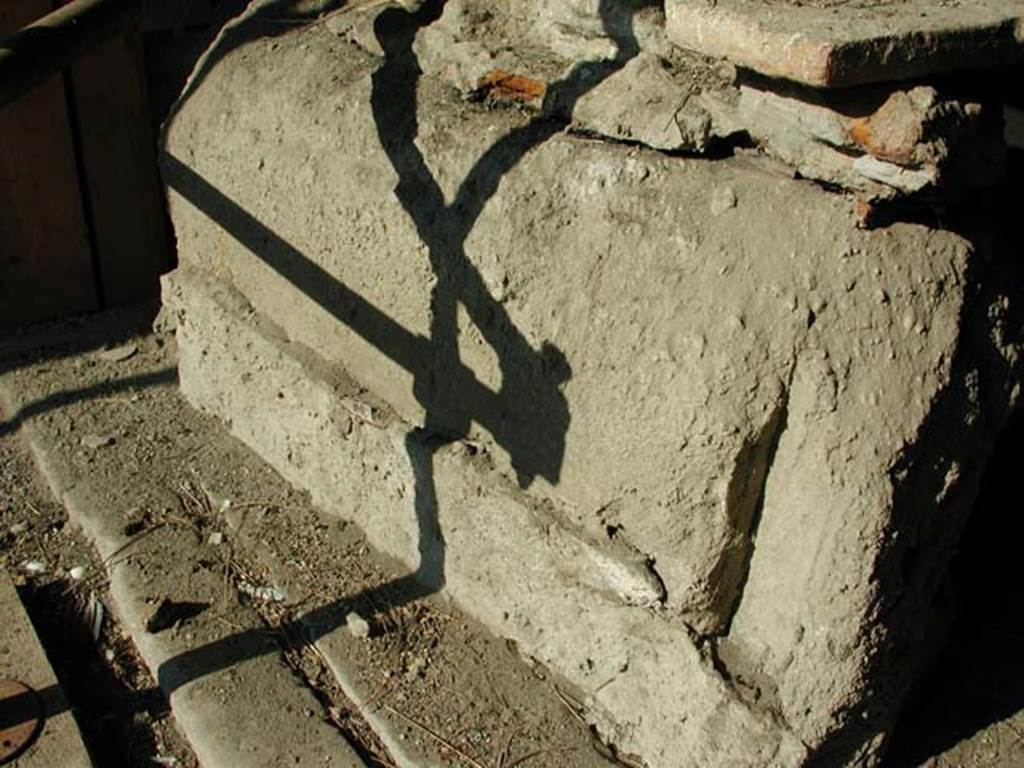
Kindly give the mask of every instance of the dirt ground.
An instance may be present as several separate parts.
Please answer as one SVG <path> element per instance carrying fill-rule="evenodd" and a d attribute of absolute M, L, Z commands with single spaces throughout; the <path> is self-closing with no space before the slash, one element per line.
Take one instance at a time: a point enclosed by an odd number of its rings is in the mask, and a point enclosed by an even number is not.
<path fill-rule="evenodd" d="M 332 675 L 327 661 L 308 638 L 309 617 L 337 626 L 351 610 L 370 620 L 369 638 L 334 633 L 363 690 L 372 691 L 368 705 L 391 724 L 401 741 L 442 764 L 495 768 L 585 767 L 632 763 L 603 747 L 584 722 L 583 705 L 571 690 L 539 665 L 520 657 L 514 646 L 492 636 L 438 597 L 374 605 L 379 586 L 399 581 L 403 569 L 370 550 L 357 528 L 321 513 L 225 431 L 222 425 L 188 407 L 176 392 L 172 337 L 126 334 L 121 317 L 88 343 L 76 342 L 76 328 L 56 328 L 68 343 L 45 352 L 26 343 L 26 357 L 0 365 L 33 395 L 32 405 L 0 422 L 2 558 L 15 578 L 68 694 L 98 766 L 197 765 L 160 695 L 116 619 L 117 610 L 104 590 L 104 571 L 93 550 L 41 482 L 15 426 L 27 415 L 55 440 L 54 452 L 102 489 L 104 506 L 125 511 L 122 524 L 133 545 L 123 554 L 154 576 L 150 630 L 202 634 L 202 624 L 230 622 L 238 605 L 256 609 L 295 678 L 315 693 L 323 717 L 346 735 L 369 765 L 392 766 L 392 757 Z M 167 562 L 190 561 L 189 584 L 167 586 L 158 579 Z M 104 601 L 107 608 L 99 641 L 88 630 L 90 594 Z M 171 534 L 186 532 L 190 553 L 172 543 Z M 148 318 L 131 320 L 133 330 L 145 329 Z"/>
<path fill-rule="evenodd" d="M 165 700 L 154 692 L 154 681 L 139 658 L 131 639 L 106 607 L 112 605 L 98 555 L 79 530 L 69 524 L 65 510 L 51 497 L 18 433 L 0 430 L 0 558 L 13 580 L 74 711 L 87 747 L 96 765 L 113 768 L 159 765 L 197 768 L 197 762 L 189 746 L 176 729 Z M 99 636 L 95 638 L 92 626 L 96 613 L 89 603 L 104 605 Z"/>

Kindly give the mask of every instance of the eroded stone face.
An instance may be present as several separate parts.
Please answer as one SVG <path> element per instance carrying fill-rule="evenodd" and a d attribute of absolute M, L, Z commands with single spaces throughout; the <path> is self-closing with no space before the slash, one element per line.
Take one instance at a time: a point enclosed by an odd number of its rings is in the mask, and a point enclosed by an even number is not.
<path fill-rule="evenodd" d="M 961 436 L 972 403 L 948 398 L 973 375 L 991 382 L 991 411 L 1002 413 L 1010 373 L 954 361 L 984 359 L 965 329 L 985 337 L 995 320 L 969 286 L 979 254 L 953 233 L 902 223 L 874 233 L 857 230 L 852 204 L 749 156 L 718 160 L 672 157 L 644 149 L 568 136 L 543 117 L 466 102 L 440 79 L 417 74 L 409 28 L 382 41 L 385 63 L 317 27 L 293 34 L 250 38 L 203 75 L 167 129 L 164 162 L 183 273 L 173 284 L 179 310 L 198 319 L 184 326 L 182 385 L 193 400 L 232 420 L 242 437 L 322 502 L 358 519 L 376 544 L 414 566 L 425 551 L 416 539 L 418 476 L 401 434 L 417 426 L 480 457 L 475 462 L 438 452 L 434 468 L 448 588 L 465 607 L 591 692 L 603 732 L 656 765 L 675 765 L 682 752 L 697 765 L 792 765 L 848 727 L 845 713 L 869 697 L 893 627 L 911 621 L 910 608 L 876 609 L 904 572 L 889 562 L 893 540 L 912 527 L 895 510 L 939 508 L 939 497 L 927 483 L 970 445 Z M 775 694 L 752 708 L 723 680 L 693 638 L 726 635 L 737 666 L 767 679 Z M 850 739 L 861 746 L 885 729 L 899 696 L 895 692 Z M 937 552 L 950 545 L 963 507 L 942 507 L 951 524 L 926 545 Z M 233 297 L 222 319 L 201 287 L 206 275 Z M 944 464 L 917 450 L 922 440 L 943 448 Z M 347 370 L 355 388 L 345 388 L 322 371 Z M 218 355 L 233 359 L 237 377 L 218 370 Z M 273 429 L 260 428 L 260 407 L 276 414 Z M 271 397 L 291 387 L 305 394 L 295 400 Z M 774 720 L 764 702 L 782 711 L 787 727 Z M 925 595 L 925 576 L 916 575 L 912 587 Z M 370 406 L 346 405 L 354 391 Z M 521 579 L 504 576 L 519 562 Z"/>

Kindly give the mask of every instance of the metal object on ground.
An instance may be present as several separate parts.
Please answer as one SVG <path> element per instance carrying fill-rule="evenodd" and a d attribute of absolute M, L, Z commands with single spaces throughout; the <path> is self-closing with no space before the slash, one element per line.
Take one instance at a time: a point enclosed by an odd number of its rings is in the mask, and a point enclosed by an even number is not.
<path fill-rule="evenodd" d="M 0 680 L 0 765 L 6 764 L 20 755 L 33 741 L 41 729 L 44 718 L 41 700 L 36 691 L 25 684 L 15 680 Z"/>

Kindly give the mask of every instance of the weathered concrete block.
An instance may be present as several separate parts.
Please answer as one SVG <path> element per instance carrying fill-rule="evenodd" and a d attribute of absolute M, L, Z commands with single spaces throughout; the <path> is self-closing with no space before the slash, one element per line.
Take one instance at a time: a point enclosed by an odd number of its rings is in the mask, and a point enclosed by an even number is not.
<path fill-rule="evenodd" d="M 986 68 L 1013 63 L 1024 58 L 1024 3 L 1019 0 L 977 0 L 964 4 L 938 4 L 925 0 L 884 0 L 880 2 L 854 3 L 844 2 L 806 3 L 766 0 L 665 0 L 668 36 L 679 45 L 711 56 L 723 56 L 740 65 L 770 76 L 784 78 L 819 87 L 840 87 L 875 82 L 909 79 L 937 73 Z"/>
<path fill-rule="evenodd" d="M 164 284 L 165 305 L 176 316 L 182 391 L 192 402 L 228 421 L 232 431 L 297 485 L 311 490 L 315 502 L 360 524 L 376 547 L 419 568 L 417 576 L 429 591 L 444 583 L 446 591 L 500 635 L 517 640 L 523 651 L 554 667 L 587 694 L 588 714 L 604 735 L 628 753 L 643 753 L 652 765 L 697 766 L 719 765 L 798 766 L 805 752 L 799 741 L 773 718 L 746 705 L 719 676 L 708 653 L 699 651 L 683 627 L 652 609 L 661 596 L 642 565 L 601 551 L 564 528 L 543 506 L 530 501 L 466 442 L 435 451 L 385 408 L 368 401 L 342 369 L 324 364 L 257 315 L 236 290 L 208 274 L 179 269 Z M 424 512 L 423 483 L 435 487 L 434 511 Z M 429 530 L 439 525 L 444 540 Z"/>
<path fill-rule="evenodd" d="M 1012 342 L 988 340 L 1001 320 L 973 294 L 973 273 L 983 255 L 952 233 L 911 225 L 859 232 L 850 202 L 743 160 L 685 159 L 559 134 L 545 118 L 468 103 L 435 78 L 420 77 L 412 47 L 415 22 L 397 15 L 377 20 L 384 62 L 316 28 L 268 39 L 252 32 L 236 49 L 227 35 L 215 66 L 201 73 L 166 132 L 164 163 L 182 265 L 238 291 L 240 303 L 219 321 L 199 282 L 181 278 L 171 300 L 182 311 L 182 385 L 194 401 L 230 419 L 238 434 L 326 505 L 360 521 L 377 545 L 413 564 L 436 550 L 437 530 L 411 528 L 429 474 L 438 504 L 447 588 L 467 607 L 593 692 L 605 732 L 655 765 L 677 765 L 680 750 L 698 765 L 796 764 L 803 751 L 768 714 L 777 711 L 812 752 L 841 741 L 871 759 L 908 681 L 885 664 L 899 631 L 927 622 L 935 569 L 904 569 L 899 554 L 925 514 L 945 521 L 914 545 L 941 568 L 966 507 L 946 502 L 932 486 L 968 487 L 980 468 L 961 461 L 999 422 L 1010 395 Z M 716 644 L 733 679 L 758 688 L 759 703 L 747 711 L 695 650 L 690 630 L 710 655 Z M 470 446 L 478 461 L 432 445 L 430 440 Z M 428 442 L 407 449 L 406 433 L 421 427 Z M 369 423 L 344 446 L 338 436 L 356 422 Z M 975 400 L 949 396 L 974 382 Z M 983 401 L 992 418 L 970 420 Z M 333 378 L 341 366 L 358 386 Z M 914 598 L 888 605 L 894 590 Z M 530 533 L 539 513 L 546 532 Z"/>

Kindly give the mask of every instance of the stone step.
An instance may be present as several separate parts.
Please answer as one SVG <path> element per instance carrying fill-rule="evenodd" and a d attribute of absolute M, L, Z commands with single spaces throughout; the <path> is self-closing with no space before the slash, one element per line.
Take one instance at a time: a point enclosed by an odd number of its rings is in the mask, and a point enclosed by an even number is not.
<path fill-rule="evenodd" d="M 354 766 L 392 764 L 406 768 L 431 768 L 466 764 L 507 764 L 536 751 L 529 763 L 548 768 L 596 768 L 607 763 L 595 749 L 607 750 L 584 724 L 584 695 L 534 661 L 523 662 L 514 646 L 493 636 L 442 599 L 425 595 L 393 560 L 376 555 L 356 528 L 319 512 L 271 468 L 225 431 L 221 422 L 192 410 L 177 390 L 172 339 L 152 336 L 132 337 L 115 321 L 107 337 L 134 350 L 129 358 L 102 353 L 103 338 L 92 334 L 102 317 L 50 350 L 45 335 L 12 355 L 40 356 L 37 362 L 4 362 L 0 386 L 5 426 L 19 426 L 52 489 L 106 560 L 113 605 L 170 702 L 175 717 L 204 766 Z M 360 633 L 353 611 L 369 622 L 369 637 Z"/>
<path fill-rule="evenodd" d="M 339 39 L 323 24 L 291 31 L 253 17 L 224 32 L 164 132 L 163 162 L 182 268 L 165 282 L 166 301 L 178 323 L 183 389 L 319 503 L 364 528 L 371 542 L 415 569 L 421 590 L 443 590 L 486 624 L 579 685 L 592 705 L 588 716 L 613 743 L 657 766 L 746 764 L 801 762 L 805 748 L 825 761 L 844 751 L 877 759 L 900 702 L 934 633 L 936 576 L 950 557 L 980 467 L 974 462 L 1014 398 L 1016 347 L 1004 312 L 1006 287 L 989 247 L 938 227 L 900 223 L 872 233 L 858 230 L 855 204 L 749 152 L 718 159 L 678 156 L 564 132 L 567 120 L 460 98 L 435 60 L 429 76 L 417 65 L 432 19 L 389 10 L 373 20 L 377 51 Z M 637 46 L 624 45 L 618 59 L 574 61 L 544 99 L 571 105 L 627 70 Z M 796 110 L 813 139 L 855 134 L 870 145 L 901 105 L 857 115 Z M 593 45 L 628 41 L 632 14 L 598 14 Z M 972 392 L 982 392 L 991 420 L 975 418 Z M 917 150 L 886 139 L 877 152 Z M 928 121 L 910 109 L 910 134 Z M 594 2 L 572 3 L 592 22 Z"/>
<path fill-rule="evenodd" d="M 70 707 L 7 571 L 0 569 L 0 625 L 3 629 L 3 637 L 0 643 L 0 679 L 3 685 L 0 702 L 0 730 L 4 738 L 0 753 L 0 762 L 6 765 L 13 758 L 13 768 L 90 768 L 93 764 L 86 750 Z M 24 697 L 16 691 L 19 683 L 25 686 Z"/>
<path fill-rule="evenodd" d="M 81 527 L 107 565 L 114 609 L 170 704 L 177 722 L 202 764 L 209 767 L 298 765 L 361 768 L 365 765 L 342 735 L 326 719 L 306 717 L 306 711 L 320 712 L 320 705 L 279 660 L 280 649 L 253 610 L 232 600 L 220 606 L 217 616 L 191 622 L 188 614 L 167 628 L 154 629 L 153 620 L 162 603 L 208 608 L 224 590 L 223 578 L 198 565 L 204 554 L 192 529 L 170 524 L 141 524 L 133 534 L 133 517 L 160 514 L 150 506 L 154 490 L 147 478 L 161 474 L 147 460 L 104 463 L 102 474 L 92 460 L 93 451 L 112 449 L 115 438 L 104 439 L 99 447 L 68 434 L 68 424 L 84 420 L 72 411 L 77 398 L 63 399 L 65 391 L 41 392 L 37 387 L 43 380 L 17 368 L 0 378 L 0 404 L 19 426 L 55 498 L 66 507 L 72 524 Z M 76 357 L 63 361 L 67 375 L 63 383 L 72 390 L 85 391 L 83 410 L 91 413 L 89 434 L 118 435 L 127 454 L 158 462 L 170 459 L 151 452 L 152 445 L 125 439 L 123 424 L 94 409 L 88 388 L 118 390 L 118 382 L 76 381 Z M 166 389 L 173 386 L 174 371 L 164 366 L 149 370 L 151 384 L 163 381 Z M 145 382 L 129 381 L 124 389 L 145 388 Z M 138 494 L 125 494 L 121 488 L 135 486 Z"/>

